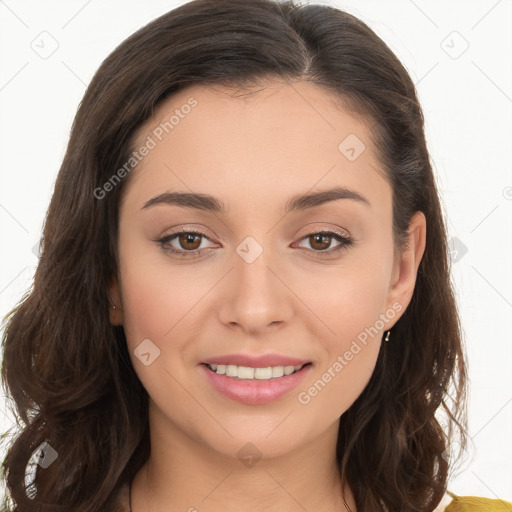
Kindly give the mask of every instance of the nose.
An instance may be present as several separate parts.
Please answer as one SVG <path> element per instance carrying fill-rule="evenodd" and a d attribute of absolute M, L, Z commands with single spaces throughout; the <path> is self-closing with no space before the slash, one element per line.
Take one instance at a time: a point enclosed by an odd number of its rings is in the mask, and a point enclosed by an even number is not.
<path fill-rule="evenodd" d="M 274 260 L 270 260 L 269 251 L 264 251 L 252 261 L 244 256 L 243 251 L 234 255 L 232 271 L 226 277 L 227 283 L 224 288 L 219 311 L 219 319 L 224 325 L 242 330 L 247 334 L 255 336 L 284 325 L 291 319 L 293 312 L 292 299 L 293 295 L 286 283 L 286 277 Z"/>

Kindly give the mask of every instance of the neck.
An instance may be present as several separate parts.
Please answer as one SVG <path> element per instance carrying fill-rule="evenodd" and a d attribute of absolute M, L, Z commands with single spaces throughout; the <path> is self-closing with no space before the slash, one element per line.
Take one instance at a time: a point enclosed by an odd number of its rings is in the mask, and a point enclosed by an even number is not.
<path fill-rule="evenodd" d="M 255 449 L 242 442 L 233 442 L 238 446 L 246 446 L 241 455 L 230 456 L 216 451 L 197 440 L 183 434 L 181 429 L 151 427 L 151 456 L 134 478 L 131 491 L 132 512 L 162 512 L 171 510 L 198 511 L 205 512 L 214 511 L 233 512 L 241 510 L 264 510 L 270 512 L 313 510 L 317 512 L 348 511 L 342 499 L 342 492 L 352 512 L 356 512 L 354 497 L 346 484 L 342 486 L 335 456 L 338 426 L 335 422 L 326 434 L 287 454 L 266 458 L 264 453 L 255 457 Z"/>

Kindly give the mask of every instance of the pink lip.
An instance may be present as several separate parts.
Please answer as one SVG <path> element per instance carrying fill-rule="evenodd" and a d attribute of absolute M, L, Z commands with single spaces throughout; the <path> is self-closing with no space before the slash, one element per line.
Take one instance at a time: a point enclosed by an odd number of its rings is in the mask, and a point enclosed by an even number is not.
<path fill-rule="evenodd" d="M 203 362 L 206 364 L 229 364 L 238 366 L 242 366 L 254 368 L 263 368 L 271 366 L 295 366 L 304 365 L 310 361 L 287 357 L 277 354 L 269 354 L 258 356 L 253 356 L 241 354 L 230 354 L 227 355 L 209 358 Z"/>
<path fill-rule="evenodd" d="M 267 380 L 247 379 L 239 379 L 216 373 L 210 370 L 206 364 L 201 364 L 200 366 L 206 377 L 215 389 L 228 398 L 246 404 L 266 404 L 277 400 L 288 393 L 299 385 L 311 368 L 311 364 L 308 364 L 296 372 L 287 376 Z M 251 364 L 250 367 L 266 367 Z M 268 366 L 280 366 L 283 364 L 273 364 Z M 297 361 L 289 359 L 287 361 Z"/>

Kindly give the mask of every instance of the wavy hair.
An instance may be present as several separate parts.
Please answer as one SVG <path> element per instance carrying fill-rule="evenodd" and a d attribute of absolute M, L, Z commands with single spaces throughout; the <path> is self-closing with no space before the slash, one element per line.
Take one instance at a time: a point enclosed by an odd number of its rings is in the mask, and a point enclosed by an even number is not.
<path fill-rule="evenodd" d="M 359 397 L 341 417 L 336 453 L 341 474 L 353 491 L 358 512 L 393 511 L 431 512 L 445 493 L 451 467 L 445 455 L 457 426 L 462 450 L 466 445 L 466 367 L 459 316 L 451 281 L 445 222 L 425 141 L 423 115 L 413 82 L 402 64 L 386 44 L 363 21 L 337 8 L 274 0 L 194 0 L 164 14 L 125 39 L 102 63 L 87 89 L 73 123 L 68 146 L 55 185 L 43 229 L 40 258 L 31 288 L 4 319 L 2 383 L 12 402 L 18 425 L 3 462 L 3 475 L 8 493 L 3 507 L 16 512 L 41 511 L 89 512 L 110 511 L 123 483 L 130 483 L 149 456 L 148 394 L 132 368 L 123 327 L 110 325 L 107 289 L 118 268 L 118 212 L 123 190 L 132 175 L 127 176 L 102 200 L 96 193 L 131 156 L 136 130 L 165 98 L 192 84 L 247 87 L 271 80 L 307 80 L 335 94 L 347 108 L 370 123 L 373 141 L 393 194 L 393 239 L 398 250 L 407 242 L 409 220 L 416 211 L 423 211 L 427 222 L 426 246 L 411 302 L 392 330 L 392 340 L 382 345 L 372 377 Z M 45 441 L 59 454 L 55 462 L 45 469 L 32 463 L 35 469 L 31 482 L 25 480 L 35 450 Z"/>

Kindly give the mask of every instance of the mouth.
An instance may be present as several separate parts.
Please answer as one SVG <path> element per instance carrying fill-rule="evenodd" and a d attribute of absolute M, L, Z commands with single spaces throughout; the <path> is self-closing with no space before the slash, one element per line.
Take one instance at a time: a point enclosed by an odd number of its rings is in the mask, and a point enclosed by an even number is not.
<path fill-rule="evenodd" d="M 207 367 L 209 371 L 218 375 L 223 375 L 230 378 L 241 380 L 272 380 L 277 379 L 297 373 L 303 368 L 312 364 L 313 363 L 309 362 L 304 364 L 295 366 L 279 366 L 257 367 L 251 367 L 228 364 L 216 364 L 202 363 Z"/>
<path fill-rule="evenodd" d="M 301 363 L 295 366 L 269 366 L 263 367 L 264 362 L 258 362 L 259 366 L 242 366 L 231 364 L 221 364 L 225 359 L 217 358 L 216 362 L 204 363 L 200 364 L 203 374 L 213 389 L 228 399 L 245 404 L 258 405 L 269 404 L 287 396 L 302 383 L 312 369 L 313 363 L 289 360 L 285 362 Z"/>

